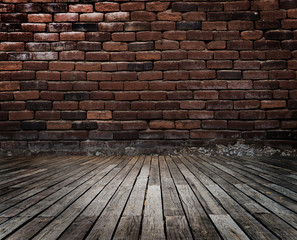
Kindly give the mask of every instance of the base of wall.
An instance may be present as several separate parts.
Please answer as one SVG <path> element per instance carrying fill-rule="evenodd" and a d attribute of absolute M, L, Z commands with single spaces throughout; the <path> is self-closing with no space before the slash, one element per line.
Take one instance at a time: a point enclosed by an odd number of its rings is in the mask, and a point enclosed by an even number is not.
<path fill-rule="evenodd" d="M 30 155 L 45 154 L 68 154 L 97 155 L 118 155 L 161 154 L 176 154 L 185 151 L 197 151 L 209 155 L 225 155 L 229 156 L 233 155 L 242 156 L 244 155 L 259 156 L 284 155 L 283 156 L 297 155 L 297 141 L 281 140 L 268 140 L 262 141 L 250 140 L 218 139 L 213 139 L 209 140 L 170 140 L 153 140 L 131 141 L 93 141 L 89 140 L 85 141 L 5 141 L 1 142 L 0 155 L 5 156 Z"/>

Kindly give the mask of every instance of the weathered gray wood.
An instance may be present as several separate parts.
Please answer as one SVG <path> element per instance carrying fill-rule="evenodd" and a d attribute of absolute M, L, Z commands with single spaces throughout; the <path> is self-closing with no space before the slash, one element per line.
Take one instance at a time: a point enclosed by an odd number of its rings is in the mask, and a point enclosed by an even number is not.
<path fill-rule="evenodd" d="M 166 225 L 167 239 L 170 240 L 188 240 L 193 239 L 188 223 L 185 216 L 166 216 Z"/>
<path fill-rule="evenodd" d="M 143 221 L 142 224 L 141 239 L 165 239 L 165 229 L 163 216 L 162 205 L 159 170 L 158 157 L 154 156 L 153 155 L 151 164 L 149 182 L 148 184 L 146 197 L 145 201 Z"/>
<path fill-rule="evenodd" d="M 148 183 L 149 172 L 151 161 L 151 156 L 146 156 L 142 167 L 134 186 L 119 223 L 114 235 L 113 239 L 138 239 L 140 234 L 140 230 L 144 205 L 144 201 L 146 192 L 146 188 Z"/>
<path fill-rule="evenodd" d="M 200 203 L 191 189 L 187 184 L 181 173 L 179 171 L 177 167 L 174 163 L 171 158 L 167 157 L 166 156 L 166 160 L 168 164 L 171 174 L 173 178 L 179 194 L 181 199 L 182 204 L 191 228 L 194 238 L 201 239 L 221 239 L 221 238 L 207 215 L 204 210 Z M 176 178 L 179 182 L 175 182 Z"/>
<path fill-rule="evenodd" d="M 244 240 L 248 240 L 250 239 L 240 228 L 229 215 L 215 215 L 211 214 L 210 217 L 218 229 L 222 236 L 225 240 L 233 239 Z"/>

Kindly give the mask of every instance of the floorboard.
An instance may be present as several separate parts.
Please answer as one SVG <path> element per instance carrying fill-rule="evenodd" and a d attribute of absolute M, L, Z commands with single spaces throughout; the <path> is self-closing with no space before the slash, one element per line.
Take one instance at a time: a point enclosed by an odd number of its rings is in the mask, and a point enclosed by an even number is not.
<path fill-rule="evenodd" d="M 73 240 L 112 239 L 123 240 L 160 239 L 194 239 L 229 240 L 236 239 L 245 240 L 252 239 L 257 240 L 296 239 L 297 233 L 297 157 L 225 157 L 219 156 L 211 157 L 195 153 L 184 153 L 179 155 L 157 156 L 58 156 L 4 157 L 0 158 L 0 239 L 23 240 L 32 239 L 36 240 L 67 239 Z"/>

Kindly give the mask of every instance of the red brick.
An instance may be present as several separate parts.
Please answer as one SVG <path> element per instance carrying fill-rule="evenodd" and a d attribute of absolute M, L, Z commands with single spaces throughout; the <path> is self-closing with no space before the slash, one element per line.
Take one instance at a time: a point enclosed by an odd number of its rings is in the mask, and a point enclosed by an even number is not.
<path fill-rule="evenodd" d="M 177 62 L 171 61 L 157 61 L 155 62 L 154 63 L 154 70 L 173 70 L 178 69 L 178 62 L 176 61 Z"/>
<path fill-rule="evenodd" d="M 9 120 L 29 120 L 34 119 L 34 111 L 10 111 L 9 114 Z"/>
<path fill-rule="evenodd" d="M 85 14 L 80 14 L 79 18 L 81 22 L 99 22 L 103 21 L 104 15 L 103 13 L 83 13 Z"/>
<path fill-rule="evenodd" d="M 175 60 L 186 59 L 187 57 L 187 52 L 183 50 L 171 50 L 167 51 L 162 51 L 162 60 Z M 204 68 L 204 63 L 203 66 Z"/>
<path fill-rule="evenodd" d="M 11 82 L 1 81 L 0 84 L 0 91 L 7 91 L 20 90 L 20 82 L 15 81 Z"/>
<path fill-rule="evenodd" d="M 72 62 L 63 62 L 60 61 L 56 62 L 50 62 L 49 65 L 49 70 L 58 71 L 70 71 L 74 70 L 74 63 Z"/>
<path fill-rule="evenodd" d="M 119 82 L 100 82 L 99 85 L 101 90 L 123 90 L 124 86 L 123 83 Z"/>
<path fill-rule="evenodd" d="M 228 22 L 228 30 L 239 30 L 243 31 L 248 30 L 252 30 L 254 28 L 253 23 L 252 21 L 235 20 L 233 21 Z"/>
<path fill-rule="evenodd" d="M 116 92 L 115 95 L 115 100 L 120 101 L 127 101 L 138 100 L 139 98 L 139 93 L 137 92 L 129 92 L 125 91 L 127 92 Z"/>
<path fill-rule="evenodd" d="M 77 4 L 73 5 L 69 5 L 69 12 L 93 12 L 93 5 L 89 4 Z"/>
<path fill-rule="evenodd" d="M 216 72 L 213 70 L 202 70 L 200 71 L 191 71 L 190 74 L 190 79 L 202 79 L 200 80 L 207 79 L 214 79 L 216 76 Z"/>
<path fill-rule="evenodd" d="M 101 72 L 88 72 L 87 75 L 87 80 L 96 81 L 102 81 L 111 80 L 112 78 L 112 77 L 111 73 Z"/>
<path fill-rule="evenodd" d="M 233 99 L 244 99 L 244 92 L 239 90 L 223 90 L 219 92 L 219 98 L 222 99 L 228 100 Z"/>
<path fill-rule="evenodd" d="M 138 82 L 133 81 L 129 82 L 131 81 L 127 81 L 125 82 L 124 83 L 124 89 L 127 90 L 144 90 L 148 89 L 148 84 L 147 82 L 137 81 Z M 164 90 L 162 89 L 156 89 L 159 90 Z"/>
<path fill-rule="evenodd" d="M 284 19 L 286 20 L 282 20 L 281 23 L 283 29 L 296 29 L 297 27 L 297 19 Z"/>
<path fill-rule="evenodd" d="M 60 117 L 60 112 L 58 111 L 36 111 L 35 114 L 35 119 L 42 120 L 56 120 L 60 119 L 61 115 Z"/>
<path fill-rule="evenodd" d="M 192 130 L 190 133 L 190 138 L 195 139 L 195 138 L 200 139 L 212 139 L 217 137 L 216 131 L 202 130 Z"/>
<path fill-rule="evenodd" d="M 243 61 L 237 60 L 239 61 L 234 61 L 234 69 L 247 70 L 261 69 L 260 68 L 260 62 L 258 61 Z"/>
<path fill-rule="evenodd" d="M 72 124 L 71 122 L 63 121 L 47 121 L 47 129 L 50 130 L 68 130 L 72 128 Z"/>
<path fill-rule="evenodd" d="M 188 111 L 182 110 L 177 111 L 173 110 L 169 111 L 165 110 L 164 112 L 163 110 L 163 119 L 187 119 L 188 117 Z"/>
<path fill-rule="evenodd" d="M 194 90 L 201 89 L 201 81 L 196 81 L 190 80 L 192 81 L 185 81 L 177 82 L 176 85 L 176 89 L 179 90 Z"/>
<path fill-rule="evenodd" d="M 28 14 L 28 22 L 39 23 L 43 23 L 52 22 L 52 15 L 50 14 Z"/>
<path fill-rule="evenodd" d="M 39 71 L 37 72 L 36 73 L 36 79 L 41 80 L 56 80 L 56 81 L 60 80 L 60 72 L 50 71 Z"/>
<path fill-rule="evenodd" d="M 175 125 L 173 121 L 159 120 L 153 120 L 155 121 L 150 121 L 149 125 L 150 129 L 172 129 L 176 126 Z"/>
<path fill-rule="evenodd" d="M 129 21 L 129 18 L 130 16 L 129 12 L 114 12 L 110 13 L 106 13 L 105 16 L 105 21 L 108 22 L 124 22 Z"/>
<path fill-rule="evenodd" d="M 275 10 L 279 8 L 279 4 L 277 0 L 270 0 L 268 1 L 252 1 L 251 4 L 251 9 L 254 10 Z"/>
<path fill-rule="evenodd" d="M 189 111 L 189 119 L 213 119 L 214 115 L 214 112 L 212 111 L 200 111 L 202 110 L 197 111 L 193 110 L 194 111 Z"/>
<path fill-rule="evenodd" d="M 174 82 L 164 81 L 152 81 L 154 82 L 150 82 L 149 87 L 149 89 L 154 90 L 175 90 L 175 84 Z"/>
<path fill-rule="evenodd" d="M 180 108 L 180 103 L 177 101 L 160 101 L 162 102 L 158 101 L 160 102 L 156 102 L 156 109 L 161 110 L 176 110 Z"/>
<path fill-rule="evenodd" d="M 292 112 L 288 110 L 284 110 L 280 109 L 281 110 L 272 110 L 266 111 L 266 115 L 267 119 L 279 119 L 281 120 L 286 119 L 290 119 L 291 117 Z"/>
<path fill-rule="evenodd" d="M 64 81 L 62 80 L 70 81 L 74 81 L 78 80 L 82 81 L 86 80 L 86 72 L 76 71 L 72 71 L 70 72 L 62 72 L 61 75 L 61 80 Z"/>
<path fill-rule="evenodd" d="M 131 21 L 155 21 L 156 19 L 156 14 L 151 12 L 141 11 L 133 11 L 131 14 Z"/>
<path fill-rule="evenodd" d="M 103 2 L 101 3 L 95 3 L 95 10 L 99 12 L 110 12 L 119 11 L 119 3 Z"/>
<path fill-rule="evenodd" d="M 73 90 L 90 91 L 98 90 L 98 83 L 96 82 L 74 82 L 73 85 Z"/>
<path fill-rule="evenodd" d="M 104 108 L 104 102 L 100 101 L 91 101 L 85 100 L 87 101 L 83 101 L 79 102 L 79 109 L 84 110 L 103 110 Z"/>
<path fill-rule="evenodd" d="M 149 11 L 159 12 L 167 10 L 170 4 L 169 2 L 148 2 L 150 3 L 146 3 L 146 10 Z"/>
<path fill-rule="evenodd" d="M 224 22 L 217 21 L 213 22 L 202 22 L 202 30 L 227 30 L 227 22 Z"/>
<path fill-rule="evenodd" d="M 279 87 L 279 83 L 278 81 L 268 80 L 270 81 L 266 80 L 261 80 L 263 81 L 255 81 L 254 84 L 254 89 L 276 89 Z"/>
<path fill-rule="evenodd" d="M 64 32 L 60 33 L 60 40 L 65 41 L 81 41 L 85 40 L 85 33 L 83 32 Z"/>
<path fill-rule="evenodd" d="M 227 121 L 225 120 L 202 120 L 202 124 L 201 125 L 203 129 L 226 129 L 227 127 Z"/>
<path fill-rule="evenodd" d="M 135 33 L 131 32 L 124 32 L 122 33 L 112 33 L 112 40 L 115 41 L 135 41 Z"/>
<path fill-rule="evenodd" d="M 128 46 L 127 43 L 117 42 L 104 42 L 103 45 L 103 49 L 107 51 L 126 51 L 128 50 Z"/>
<path fill-rule="evenodd" d="M 162 72 L 160 71 L 152 71 L 148 72 L 141 72 L 137 74 L 138 80 L 157 80 L 162 79 Z"/>
<path fill-rule="evenodd" d="M 279 82 L 279 88 L 282 89 L 296 89 L 297 87 L 297 81 L 293 80 L 285 81 L 287 80 L 283 80 Z"/>
<path fill-rule="evenodd" d="M 261 51 L 241 51 L 240 56 L 242 60 L 261 60 L 265 59 L 265 52 Z"/>
<path fill-rule="evenodd" d="M 228 2 L 224 3 L 224 10 L 227 11 L 235 11 L 244 10 L 248 10 L 250 6 L 250 1 L 237 1 L 233 2 Z"/>
<path fill-rule="evenodd" d="M 260 12 L 261 16 L 261 19 L 267 20 L 271 20 L 282 19 L 286 18 L 286 10 L 284 10 L 278 9 L 280 10 L 272 11 L 262 11 Z"/>
<path fill-rule="evenodd" d="M 64 91 L 67 91 L 72 90 L 72 83 L 68 82 L 49 82 L 48 85 L 48 90 Z"/>
<path fill-rule="evenodd" d="M 189 131 L 183 130 L 168 130 L 164 131 L 164 138 L 167 139 L 188 139 L 189 137 Z"/>
<path fill-rule="evenodd" d="M 92 119 L 105 120 L 112 119 L 112 112 L 110 111 L 88 111 L 87 114 L 87 119 Z"/>
<path fill-rule="evenodd" d="M 151 30 L 154 31 L 163 31 L 174 30 L 175 28 L 175 22 L 165 21 L 155 21 L 151 23 Z"/>
<path fill-rule="evenodd" d="M 156 91 L 142 91 L 140 94 L 140 99 L 145 100 L 166 100 L 166 92 Z"/>
<path fill-rule="evenodd" d="M 248 110 L 244 111 L 240 111 L 240 119 L 265 119 L 265 111 L 259 110 Z"/>
<path fill-rule="evenodd" d="M 79 14 L 77 13 L 58 13 L 54 15 L 54 21 L 57 22 L 77 22 L 79 18 Z"/>
<path fill-rule="evenodd" d="M 170 10 L 166 10 L 168 11 L 161 12 L 160 11 L 157 15 L 158 20 L 165 21 L 178 21 L 178 22 L 182 20 L 182 14 L 177 12 L 173 12 Z"/>
<path fill-rule="evenodd" d="M 193 99 L 193 96 L 192 91 L 175 91 L 171 92 L 168 92 L 167 94 L 167 98 L 170 100 L 178 100 L 189 99 Z"/>
<path fill-rule="evenodd" d="M 264 100 L 262 101 L 261 102 L 261 109 L 266 109 L 281 108 L 285 108 L 286 106 L 286 101 L 284 100 Z"/>
<path fill-rule="evenodd" d="M 260 101 L 256 100 L 244 100 L 240 101 L 235 101 L 234 104 L 234 109 L 255 109 L 260 107 Z"/>
<path fill-rule="evenodd" d="M 136 60 L 140 60 L 144 61 L 149 60 L 160 60 L 161 58 L 161 53 L 157 51 L 145 51 L 141 52 L 136 52 Z"/>
<path fill-rule="evenodd" d="M 194 99 L 218 99 L 218 91 L 195 91 L 194 94 Z"/>
<path fill-rule="evenodd" d="M 279 121 L 275 120 L 258 120 L 254 122 L 255 128 L 256 129 L 271 129 L 278 128 L 279 126 Z"/>
<path fill-rule="evenodd" d="M 22 62 L 18 61 L 0 61 L 0 70 L 21 70 L 22 68 Z"/>
<path fill-rule="evenodd" d="M 269 78 L 272 79 L 294 79 L 295 77 L 295 72 L 292 70 L 271 70 L 269 73 Z"/>
<path fill-rule="evenodd" d="M 241 32 L 241 35 L 242 39 L 247 40 L 258 40 L 262 38 L 263 36 L 263 32 L 259 30 L 252 30 L 250 31 L 245 31 Z"/>
<path fill-rule="evenodd" d="M 59 41 L 59 34 L 57 33 L 35 33 L 34 36 L 34 41 L 47 41 L 45 42 L 52 41 Z"/>
<path fill-rule="evenodd" d="M 179 48 L 179 43 L 178 41 L 168 40 L 159 40 L 161 41 L 156 41 L 155 44 L 155 49 L 158 50 L 174 50 Z"/>
<path fill-rule="evenodd" d="M 53 102 L 53 109 L 58 110 L 74 110 L 78 109 L 78 102 L 70 101 L 57 101 Z"/>
<path fill-rule="evenodd" d="M 136 34 L 138 42 L 139 41 L 145 41 L 160 40 L 162 37 L 162 33 L 160 32 L 154 31 L 150 31 L 152 32 L 137 32 Z"/>
<path fill-rule="evenodd" d="M 137 73 L 135 72 L 114 72 L 116 73 L 112 73 L 112 80 L 115 81 L 125 81 L 129 80 L 127 81 L 137 80 Z"/>
<path fill-rule="evenodd" d="M 228 88 L 229 89 L 252 89 L 253 84 L 251 80 L 241 80 L 237 81 L 229 81 L 227 82 Z"/>
<path fill-rule="evenodd" d="M 288 94 L 289 96 L 288 92 L 290 91 L 286 90 L 274 90 L 273 93 L 273 98 L 276 99 L 287 99 L 289 98 Z"/>
<path fill-rule="evenodd" d="M 215 51 L 214 54 L 214 59 L 219 59 L 224 60 L 224 59 L 228 60 L 233 59 L 238 59 L 239 57 L 239 53 L 236 51 Z"/>
<path fill-rule="evenodd" d="M 220 119 L 224 120 L 231 119 L 238 119 L 238 115 L 239 115 L 237 111 L 216 111 L 215 114 L 215 119 Z"/>
<path fill-rule="evenodd" d="M 2 102 L 0 106 L 1 106 L 1 110 L 5 111 L 16 110 L 24 110 L 25 108 L 25 102 L 19 101 L 15 101 L 13 102 Z"/>
<path fill-rule="evenodd" d="M 101 63 L 91 62 L 77 62 L 75 66 L 75 70 L 80 71 L 97 71 L 101 70 Z"/>
<path fill-rule="evenodd" d="M 89 61 L 105 61 L 110 59 L 110 54 L 106 52 L 87 52 L 86 55 L 86 60 Z"/>
<path fill-rule="evenodd" d="M 281 124 L 281 128 L 284 129 L 296 129 L 297 127 L 297 121 L 282 121 Z M 278 124 L 275 128 L 279 127 Z"/>
<path fill-rule="evenodd" d="M 187 130 L 195 129 L 199 129 L 201 126 L 201 122 L 198 120 L 180 120 L 176 121 L 176 129 L 189 129 Z"/>
<path fill-rule="evenodd" d="M 45 91 L 43 91 L 41 92 L 40 93 L 40 99 L 45 100 L 63 100 L 64 98 L 64 93 L 62 92 Z"/>
<path fill-rule="evenodd" d="M 230 31 L 217 31 L 213 33 L 214 35 L 214 40 L 235 40 L 240 39 L 240 36 L 239 31 L 232 31 L 228 30 Z"/>
<path fill-rule="evenodd" d="M 287 50 L 271 50 L 266 52 L 266 58 L 269 59 L 290 59 L 291 57 L 291 51 Z"/>
<path fill-rule="evenodd" d="M 255 70 L 253 71 L 243 71 L 243 79 L 250 79 L 255 80 L 264 79 L 268 79 L 268 71 L 259 70 Z"/>
<path fill-rule="evenodd" d="M 65 61 L 70 60 L 70 61 L 77 60 L 84 60 L 85 56 L 85 53 L 82 51 L 62 51 L 64 52 L 60 52 L 60 60 L 67 60 Z"/>
<path fill-rule="evenodd" d="M 156 107 L 154 102 L 136 101 L 135 101 L 131 103 L 131 110 L 154 110 Z"/>
<path fill-rule="evenodd" d="M 206 20 L 206 13 L 204 12 L 185 12 L 187 13 L 183 13 L 183 20 L 188 21 L 201 21 Z"/>
<path fill-rule="evenodd" d="M 180 104 L 180 108 L 183 109 L 204 109 L 205 107 L 205 102 L 203 101 L 181 101 Z"/>
<path fill-rule="evenodd" d="M 110 54 L 111 58 L 111 61 L 135 61 L 135 53 L 131 52 L 114 52 Z M 118 63 L 117 65 L 117 70 L 120 70 L 120 69 L 118 69 L 119 65 Z M 124 70 L 127 70 L 127 66 L 125 69 L 121 69 Z"/>
<path fill-rule="evenodd" d="M 121 10 L 124 11 L 131 11 L 144 10 L 145 8 L 145 3 L 141 2 L 131 2 L 127 3 L 122 3 L 121 6 Z"/>

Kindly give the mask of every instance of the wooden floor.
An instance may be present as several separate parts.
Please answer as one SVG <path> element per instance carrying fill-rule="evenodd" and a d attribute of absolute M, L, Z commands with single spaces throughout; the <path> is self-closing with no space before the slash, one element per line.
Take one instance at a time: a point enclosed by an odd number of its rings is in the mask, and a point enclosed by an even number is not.
<path fill-rule="evenodd" d="M 194 154 L 183 154 L 176 156 L 115 156 L 109 157 L 63 156 L 9 157 L 0 159 L 0 239 L 113 239 L 245 239 L 297 239 L 297 162 L 295 158 L 211 157 Z"/>

